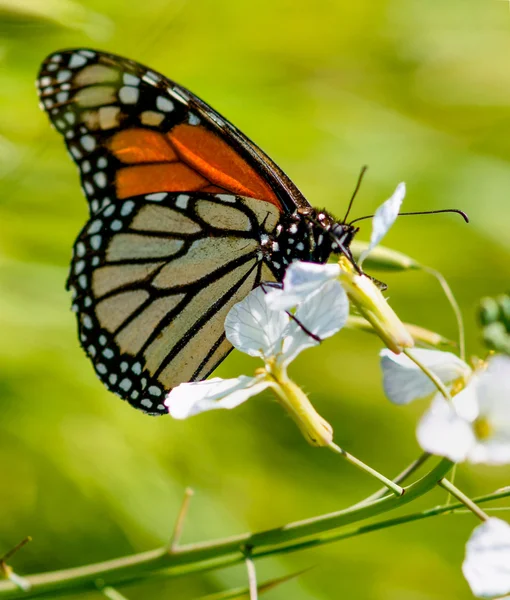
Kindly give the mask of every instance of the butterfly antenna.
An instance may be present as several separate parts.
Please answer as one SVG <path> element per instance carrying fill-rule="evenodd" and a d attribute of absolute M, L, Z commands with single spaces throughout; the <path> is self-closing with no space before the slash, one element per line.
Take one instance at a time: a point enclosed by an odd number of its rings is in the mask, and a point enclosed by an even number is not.
<path fill-rule="evenodd" d="M 398 217 L 403 216 L 428 215 L 434 214 L 445 213 L 454 213 L 458 214 L 463 218 L 466 223 L 469 223 L 469 219 L 467 215 L 464 211 L 457 209 L 439 209 L 440 210 L 410 212 L 399 213 Z M 363 217 L 357 218 L 350 222 L 349 225 L 359 221 L 373 218 L 376 215 L 369 215 Z"/>
<path fill-rule="evenodd" d="M 346 223 L 347 219 L 353 204 L 355 198 L 360 188 L 363 179 L 365 174 L 368 169 L 368 165 L 364 165 L 361 169 L 354 191 L 352 195 L 344 218 L 342 222 L 344 224 Z"/>

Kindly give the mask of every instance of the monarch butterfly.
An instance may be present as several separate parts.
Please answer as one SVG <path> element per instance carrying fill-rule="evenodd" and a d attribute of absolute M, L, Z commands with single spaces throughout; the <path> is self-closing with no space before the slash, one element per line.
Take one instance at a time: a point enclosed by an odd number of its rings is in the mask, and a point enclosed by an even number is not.
<path fill-rule="evenodd" d="M 349 253 L 348 247 L 357 229 L 311 207 L 290 179 L 261 150 L 229 122 L 185 88 L 129 59 L 88 49 L 74 49 L 53 53 L 43 62 L 37 81 L 40 102 L 55 128 L 64 136 L 68 151 L 78 168 L 91 215 L 75 242 L 68 283 L 77 317 L 80 342 L 105 386 L 143 412 L 155 415 L 168 412 L 163 403 L 164 394 L 179 383 L 205 379 L 232 349 L 224 334 L 224 321 L 229 309 L 262 282 L 281 282 L 287 265 L 296 259 L 325 263 L 332 252 Z"/>

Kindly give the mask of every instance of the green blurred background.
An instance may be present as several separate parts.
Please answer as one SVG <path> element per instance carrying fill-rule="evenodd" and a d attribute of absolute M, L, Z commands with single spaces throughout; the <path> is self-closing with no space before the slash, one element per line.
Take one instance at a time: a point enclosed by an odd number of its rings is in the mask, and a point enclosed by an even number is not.
<path fill-rule="evenodd" d="M 286 414 L 266 396 L 255 399 L 237 410 L 205 414 L 184 422 L 143 416 L 104 390 L 79 346 L 65 283 L 72 243 L 87 215 L 76 172 L 60 140 L 38 108 L 33 79 L 44 56 L 62 47 L 91 46 L 122 54 L 149 65 L 188 87 L 229 118 L 276 160 L 314 204 L 342 215 L 362 164 L 371 166 L 352 215 L 369 214 L 404 179 L 408 185 L 407 210 L 459 207 L 470 213 L 471 225 L 452 215 L 400 219 L 386 243 L 443 272 L 454 289 L 466 319 L 469 354 L 482 353 L 475 319 L 479 296 L 500 293 L 509 288 L 510 240 L 510 69 L 510 3 L 500 0 L 414 0 L 302 1 L 156 0 L 132 3 L 115 0 L 0 0 L 0 516 L 0 555 L 28 534 L 35 539 L 12 562 L 20 574 L 69 567 L 153 548 L 167 540 L 186 485 L 196 490 L 184 535 L 185 543 L 260 529 L 342 508 L 375 490 L 373 482 L 334 455 L 308 446 Z M 259 580 L 314 566 L 297 580 L 267 594 L 267 599 L 444 600 L 472 598 L 460 570 L 465 542 L 476 522 L 469 514 L 438 518 L 309 551 L 257 562 Z M 362 333 L 345 332 L 299 358 L 292 370 L 322 415 L 334 425 L 337 442 L 390 476 L 419 454 L 413 431 L 425 404 L 397 409 L 383 397 L 377 355 L 381 342 Z M 453 337 L 457 333 L 451 311 L 434 279 L 417 272 L 379 276 L 389 284 L 390 301 L 401 317 Z M 123 589 L 130 599 L 194 598 L 245 583 L 245 569 L 241 567 Z M 485 493 L 509 483 L 508 469 L 461 467 L 457 482 L 469 493 Z M 216 372 L 223 377 L 252 372 L 255 362 L 234 352 Z M 439 491 L 417 505 L 422 508 L 445 500 Z M 366 221 L 361 235 L 367 239 L 371 225 Z"/>

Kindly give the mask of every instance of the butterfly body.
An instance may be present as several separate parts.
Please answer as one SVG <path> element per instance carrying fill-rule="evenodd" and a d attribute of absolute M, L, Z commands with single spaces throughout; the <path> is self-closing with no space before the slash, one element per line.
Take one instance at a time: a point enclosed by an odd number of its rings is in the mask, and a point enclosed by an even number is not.
<path fill-rule="evenodd" d="M 223 322 L 230 308 L 263 281 L 281 281 L 287 264 L 297 259 L 325 263 L 332 252 L 346 252 L 356 228 L 338 222 L 324 211 L 314 210 L 287 176 L 257 147 L 225 119 L 184 88 L 130 60 L 80 48 L 52 54 L 43 64 L 38 81 L 40 101 L 54 126 L 63 135 L 69 152 L 79 168 L 82 186 L 89 204 L 90 218 L 76 240 L 68 285 L 73 294 L 73 309 L 77 314 L 80 340 L 100 379 L 110 390 L 149 414 L 165 414 L 164 395 L 179 382 L 205 379 L 232 349 L 224 334 Z"/>

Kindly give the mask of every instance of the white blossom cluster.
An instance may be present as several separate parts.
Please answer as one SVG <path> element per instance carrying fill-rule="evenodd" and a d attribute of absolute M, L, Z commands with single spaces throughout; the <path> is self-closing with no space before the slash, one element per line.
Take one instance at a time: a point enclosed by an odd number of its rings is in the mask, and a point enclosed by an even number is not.
<path fill-rule="evenodd" d="M 253 376 L 242 375 L 232 379 L 213 378 L 202 382 L 182 384 L 170 392 L 165 402 L 172 417 L 182 419 L 212 409 L 231 409 L 269 388 L 281 399 L 310 440 L 325 446 L 332 440 L 332 428 L 316 413 L 306 398 L 296 398 L 286 368 L 301 352 L 338 332 L 345 325 L 349 311 L 349 300 L 359 302 L 362 315 L 373 315 L 372 322 L 389 348 L 380 352 L 384 391 L 389 400 L 398 405 L 405 405 L 416 399 L 432 396 L 432 402 L 417 426 L 417 439 L 424 451 L 447 458 L 456 463 L 464 461 L 500 465 L 510 463 L 510 357 L 495 355 L 472 366 L 451 353 L 433 350 L 412 349 L 413 358 L 438 378 L 450 393 L 451 400 L 445 399 L 422 369 L 400 350 L 411 345 L 383 298 L 367 276 L 345 272 L 340 263 L 320 265 L 295 261 L 288 267 L 281 290 L 260 286 L 231 309 L 225 323 L 226 337 L 237 350 L 261 359 L 264 364 Z M 500 598 L 510 593 L 510 525 L 501 519 L 490 518 L 476 528 L 467 544 L 463 572 L 474 594 L 481 598 Z M 405 193 L 405 186 L 400 184 L 393 195 L 376 211 L 370 243 L 359 262 L 377 245 L 396 219 Z"/>

